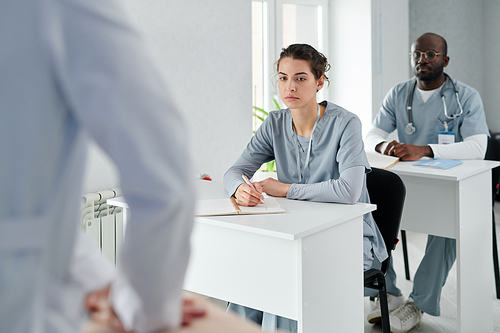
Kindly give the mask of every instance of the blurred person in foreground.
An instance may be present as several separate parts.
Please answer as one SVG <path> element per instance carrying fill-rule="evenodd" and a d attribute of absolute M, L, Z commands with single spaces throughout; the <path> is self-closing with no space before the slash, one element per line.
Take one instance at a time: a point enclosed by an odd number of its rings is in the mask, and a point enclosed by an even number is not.
<path fill-rule="evenodd" d="M 102 300 L 107 308 L 107 321 L 123 331 L 150 332 L 173 328 L 205 313 L 191 301 L 182 301 L 182 286 L 190 251 L 189 239 L 193 222 L 193 197 L 186 125 L 167 92 L 166 77 L 143 37 L 131 23 L 118 0 L 87 1 L 83 0 L 0 1 L 0 155 L 0 316 L 0 332 L 19 333 L 59 333 L 80 332 L 90 312 L 102 310 Z M 127 224 L 125 240 L 115 274 L 78 230 L 79 207 L 88 143 L 91 137 L 117 165 L 121 178 L 121 188 L 133 214 Z"/>

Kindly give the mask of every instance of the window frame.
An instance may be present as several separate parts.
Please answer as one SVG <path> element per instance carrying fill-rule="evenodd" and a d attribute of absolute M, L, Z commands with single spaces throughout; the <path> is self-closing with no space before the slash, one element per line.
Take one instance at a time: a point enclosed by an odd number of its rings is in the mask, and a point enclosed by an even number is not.
<path fill-rule="evenodd" d="M 283 4 L 290 4 L 316 6 L 322 6 L 320 21 L 321 20 L 322 29 L 318 29 L 319 51 L 328 55 L 329 47 L 329 0 L 253 0 L 253 2 L 262 2 L 267 3 L 267 13 L 263 13 L 263 19 L 267 19 L 267 24 L 265 23 L 267 30 L 267 37 L 265 30 L 263 38 L 264 44 L 263 85 L 263 102 L 265 110 L 274 110 L 275 106 L 272 100 L 275 95 L 278 99 L 280 106 L 284 107 L 279 97 L 277 85 L 272 83 L 274 79 L 275 73 L 274 67 L 281 51 L 281 46 L 283 42 Z M 329 95 L 329 90 L 326 85 L 323 89 L 322 99 L 328 99 Z"/>

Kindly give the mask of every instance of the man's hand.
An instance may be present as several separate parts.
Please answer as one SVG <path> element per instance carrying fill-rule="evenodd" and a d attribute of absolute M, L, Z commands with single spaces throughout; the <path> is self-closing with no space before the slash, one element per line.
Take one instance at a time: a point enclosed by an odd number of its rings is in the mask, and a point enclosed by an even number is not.
<path fill-rule="evenodd" d="M 407 161 L 418 160 L 423 157 L 434 157 L 432 149 L 429 146 L 425 145 L 422 146 L 409 144 L 400 143 L 394 140 L 388 144 L 383 154 L 388 155 L 399 157 L 401 161 Z"/>
<path fill-rule="evenodd" d="M 257 183 L 253 183 L 256 189 L 254 189 L 246 183 L 242 183 L 237 189 L 234 195 L 236 198 L 236 204 L 243 206 L 255 206 L 261 202 L 261 197 L 263 200 L 262 191 L 262 186 Z"/>
<path fill-rule="evenodd" d="M 259 185 L 262 189 L 262 191 L 270 195 L 277 197 L 286 197 L 286 196 L 291 185 L 292 184 L 288 184 L 280 182 L 272 178 L 268 178 L 264 180 L 256 183 L 254 183 Z"/>

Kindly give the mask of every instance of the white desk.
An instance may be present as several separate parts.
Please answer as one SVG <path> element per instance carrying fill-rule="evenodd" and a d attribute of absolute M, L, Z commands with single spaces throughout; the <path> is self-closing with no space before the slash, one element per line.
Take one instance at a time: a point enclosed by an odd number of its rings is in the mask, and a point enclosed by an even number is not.
<path fill-rule="evenodd" d="M 364 326 L 362 215 L 375 209 L 375 205 L 366 204 L 346 205 L 307 202 L 277 198 L 287 213 L 277 214 L 196 218 L 192 238 L 192 254 L 184 286 L 187 290 L 298 320 L 298 333 L 337 332 L 363 332 Z M 221 183 L 198 181 L 198 198 L 205 199 L 227 197 Z M 114 198 L 107 203 L 127 207 Z"/>
<path fill-rule="evenodd" d="M 498 162 L 478 160 L 467 160 L 462 165 L 446 170 L 412 166 L 413 162 L 399 162 L 390 169 L 401 177 L 406 185 L 407 191 L 402 221 L 401 229 L 457 239 L 457 331 L 466 333 L 473 332 L 493 332 L 493 320 L 492 316 L 493 306 L 492 231 L 491 182 L 491 169 L 499 165 Z"/>

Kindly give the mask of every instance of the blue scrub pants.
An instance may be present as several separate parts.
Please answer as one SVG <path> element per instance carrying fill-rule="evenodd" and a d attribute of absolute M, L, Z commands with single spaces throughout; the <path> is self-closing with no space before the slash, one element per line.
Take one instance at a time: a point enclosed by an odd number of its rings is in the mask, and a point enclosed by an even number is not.
<path fill-rule="evenodd" d="M 276 331 L 278 328 L 289 332 L 296 333 L 297 331 L 297 321 L 256 310 L 246 307 L 232 303 L 230 303 L 227 309 L 228 311 L 232 311 L 247 319 L 251 320 L 256 323 L 262 326 L 262 331 Z"/>
<path fill-rule="evenodd" d="M 456 259 L 456 240 L 442 237 L 429 235 L 424 256 L 414 276 L 413 289 L 409 297 L 413 298 L 416 306 L 421 310 L 431 315 L 436 316 L 440 316 L 440 301 L 442 288 L 446 282 L 449 273 Z M 401 292 L 396 286 L 396 275 L 392 266 L 392 260 L 391 260 L 386 278 L 387 289 L 389 294 L 397 296 L 401 296 Z"/>

